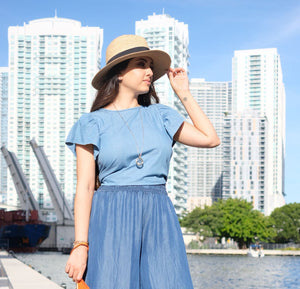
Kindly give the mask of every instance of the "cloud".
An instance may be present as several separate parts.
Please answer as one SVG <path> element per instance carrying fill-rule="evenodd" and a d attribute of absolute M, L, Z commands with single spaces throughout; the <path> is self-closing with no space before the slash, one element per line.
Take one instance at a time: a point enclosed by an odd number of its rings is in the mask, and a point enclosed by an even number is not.
<path fill-rule="evenodd" d="M 291 21 L 284 25 L 283 24 L 283 29 L 280 31 L 278 39 L 284 40 L 300 34 L 300 20 L 299 13 L 296 18 L 289 20 Z M 300 13 L 300 8 L 299 11 Z"/>
<path fill-rule="evenodd" d="M 279 17 L 275 17 L 271 13 L 270 18 L 266 19 L 265 25 L 261 29 L 261 33 L 256 35 L 256 39 L 243 45 L 252 47 L 268 47 L 277 46 L 294 39 L 297 37 L 297 41 L 299 39 L 300 31 L 300 4 L 299 6 L 290 10 Z"/>

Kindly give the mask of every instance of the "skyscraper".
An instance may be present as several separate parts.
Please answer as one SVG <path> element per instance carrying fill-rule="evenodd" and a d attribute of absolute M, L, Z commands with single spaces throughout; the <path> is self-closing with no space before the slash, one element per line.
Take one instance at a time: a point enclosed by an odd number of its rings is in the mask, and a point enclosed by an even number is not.
<path fill-rule="evenodd" d="M 168 15 L 164 14 L 159 15 L 153 14 L 145 20 L 136 21 L 135 29 L 135 33 L 144 37 L 147 41 L 151 49 L 158 49 L 166 51 L 170 56 L 172 60 L 171 67 L 183 67 L 187 72 L 189 63 L 188 62 L 189 55 L 188 50 L 189 38 L 188 29 L 188 25 L 173 18 Z M 186 206 L 187 190 L 187 181 L 186 177 L 187 163 L 187 148 L 180 144 L 176 144 L 174 147 L 173 157 L 170 164 L 170 169 L 167 184 L 167 190 L 171 199 L 172 200 L 177 214 L 180 215 L 184 210 Z M 181 114 L 186 115 L 184 108 L 178 98 L 173 92 L 166 75 L 155 82 L 155 89 L 162 103 L 177 109 Z"/>
<path fill-rule="evenodd" d="M 41 207 L 47 208 L 51 207 L 50 199 L 36 159 L 29 145 L 30 139 L 35 138 L 38 144 L 44 147 L 46 153 L 65 194 L 66 198 L 71 204 L 75 190 L 76 176 L 73 156 L 65 147 L 64 142 L 69 129 L 82 113 L 88 111 L 95 93 L 91 86 L 91 79 L 98 70 L 100 65 L 103 31 L 98 27 L 82 27 L 80 22 L 68 19 L 54 17 L 31 21 L 22 27 L 16 26 L 9 27 L 8 35 L 9 41 L 9 75 L 10 83 L 8 92 L 9 96 L 9 112 L 8 125 L 9 129 L 8 146 L 11 151 L 15 152 L 33 191 Z M 8 203 L 16 204 L 17 199 L 11 178 L 9 178 L 8 187 Z"/>
<path fill-rule="evenodd" d="M 246 111 L 253 111 L 263 119 L 265 117 L 267 130 L 266 134 L 267 136 L 265 151 L 265 165 L 263 169 L 263 174 L 267 176 L 264 185 L 264 197 L 265 201 L 264 212 L 267 216 L 277 207 L 284 205 L 284 173 L 285 151 L 285 91 L 284 87 L 280 60 L 280 56 L 274 47 L 269 49 L 260 49 L 235 51 L 233 59 L 233 77 L 232 81 L 233 99 L 233 114 L 245 114 Z"/>
<path fill-rule="evenodd" d="M 254 209 L 264 212 L 268 205 L 268 201 L 265 197 L 265 191 L 267 187 L 267 181 L 268 177 L 265 170 L 267 161 L 266 155 L 266 151 L 268 139 L 268 124 L 267 119 L 255 111 L 244 112 L 226 116 L 224 122 L 224 127 L 222 140 L 224 164 L 223 165 L 223 179 L 222 198 L 226 199 L 235 197 L 245 199 L 253 205 Z"/>
<path fill-rule="evenodd" d="M 1 129 L 0 140 L 0 146 L 4 145 L 7 146 L 7 132 L 8 110 L 8 67 L 0 67 L 0 109 L 1 113 L 0 118 L 0 125 Z M 1 152 L 0 161 L 0 202 L 2 203 L 6 203 L 6 199 L 7 195 L 6 196 L 7 188 L 7 168 L 6 163 L 2 154 Z"/>
<path fill-rule="evenodd" d="M 213 202 L 222 197 L 222 182 L 223 160 L 223 148 L 222 145 L 212 149 L 193 148 L 189 146 L 188 151 L 188 178 L 189 182 L 187 207 L 189 212 L 198 206 L 211 205 Z M 220 139 L 223 137 L 224 121 L 224 117 L 227 115 L 231 108 L 231 82 L 216 82 L 206 81 L 203 79 L 191 79 L 190 84 L 190 89 L 193 96 L 210 120 L 214 126 Z"/>

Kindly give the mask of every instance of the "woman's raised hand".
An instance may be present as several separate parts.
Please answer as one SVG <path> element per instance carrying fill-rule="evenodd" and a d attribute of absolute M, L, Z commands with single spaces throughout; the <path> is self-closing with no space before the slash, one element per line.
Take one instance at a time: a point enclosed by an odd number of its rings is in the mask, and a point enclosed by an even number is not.
<path fill-rule="evenodd" d="M 167 74 L 171 84 L 172 88 L 176 94 L 180 97 L 180 94 L 189 91 L 189 80 L 187 74 L 187 72 L 182 68 L 169 68 L 169 70 Z"/>

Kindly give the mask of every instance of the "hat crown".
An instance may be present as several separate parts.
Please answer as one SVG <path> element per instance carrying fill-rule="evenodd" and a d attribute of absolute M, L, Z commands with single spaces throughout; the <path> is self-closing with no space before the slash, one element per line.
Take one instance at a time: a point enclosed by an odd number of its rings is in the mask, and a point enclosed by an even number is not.
<path fill-rule="evenodd" d="M 149 47 L 147 41 L 142 36 L 134 35 L 123 35 L 118 37 L 111 42 L 107 48 L 106 53 L 106 63 L 108 63 L 112 58 L 121 53 L 138 47 L 144 47 L 148 49 L 149 49 Z"/>

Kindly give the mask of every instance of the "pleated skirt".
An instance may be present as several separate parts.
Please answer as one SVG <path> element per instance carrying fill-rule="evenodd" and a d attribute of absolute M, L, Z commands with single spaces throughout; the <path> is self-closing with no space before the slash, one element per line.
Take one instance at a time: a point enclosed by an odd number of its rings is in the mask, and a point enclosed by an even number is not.
<path fill-rule="evenodd" d="M 89 228 L 89 247 L 88 262 L 85 281 L 91 289 L 193 289 L 186 253 L 182 235 L 178 220 L 173 205 L 168 196 L 164 185 L 151 185 L 149 186 L 102 186 L 94 193 Z"/>

